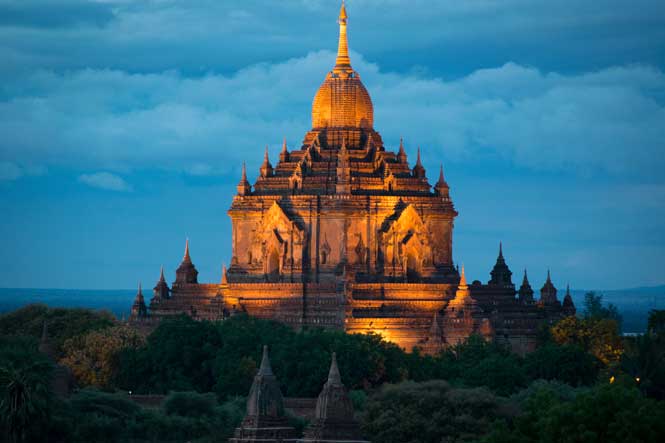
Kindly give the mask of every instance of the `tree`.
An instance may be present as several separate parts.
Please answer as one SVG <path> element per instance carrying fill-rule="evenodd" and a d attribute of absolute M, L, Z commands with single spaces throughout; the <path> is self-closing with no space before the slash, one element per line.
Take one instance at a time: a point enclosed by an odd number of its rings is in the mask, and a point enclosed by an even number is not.
<path fill-rule="evenodd" d="M 590 385 L 596 381 L 601 363 L 592 355 L 579 346 L 571 344 L 558 345 L 551 343 L 547 343 L 525 356 L 525 371 L 530 379 L 558 380 L 569 384 L 573 386 Z"/>
<path fill-rule="evenodd" d="M 649 312 L 648 325 L 647 332 L 658 335 L 665 333 L 665 310 L 652 310 Z"/>
<path fill-rule="evenodd" d="M 580 319 L 572 315 L 561 320 L 551 327 L 550 331 L 552 338 L 557 344 L 578 346 L 593 355 L 605 365 L 614 365 L 620 360 L 623 349 L 621 338 L 619 335 L 616 321 L 611 319 Z"/>
<path fill-rule="evenodd" d="M 96 330 L 107 328 L 116 324 L 116 318 L 109 312 L 78 308 L 50 308 L 43 304 L 32 304 L 11 312 L 0 315 L 0 335 L 23 335 L 30 336 L 40 339 L 45 321 L 48 325 L 50 337 L 49 338 L 53 344 L 59 359 L 63 353 L 62 348 L 66 340 Z"/>
<path fill-rule="evenodd" d="M 606 306 L 603 306 L 602 299 L 603 301 L 603 295 L 592 291 L 585 294 L 584 307 L 584 318 L 597 321 L 606 319 L 613 320 L 616 322 L 618 330 L 621 332 L 622 318 L 618 311 L 618 308 L 614 305 L 610 303 Z"/>
<path fill-rule="evenodd" d="M 6 434 L 15 442 L 26 441 L 39 441 L 45 436 L 39 432 L 47 421 L 52 394 L 50 390 L 50 386 L 53 367 L 46 357 L 38 352 L 34 341 L 23 338 L 4 338 L 0 344 L 0 421 Z"/>
<path fill-rule="evenodd" d="M 362 430 L 374 441 L 385 443 L 437 443 L 451 441 L 461 442 L 474 441 L 489 431 L 496 420 L 506 416 L 493 394 L 483 388 L 469 389 L 453 389 L 446 381 L 434 380 L 421 383 L 409 381 L 395 385 L 387 384 L 368 399 L 362 421 Z"/>
<path fill-rule="evenodd" d="M 119 353 L 125 349 L 136 349 L 144 344 L 145 339 L 132 328 L 123 325 L 89 332 L 81 336 L 76 337 L 66 340 L 64 347 L 65 355 L 60 362 L 69 367 L 79 383 L 85 386 L 94 386 L 108 389 L 119 371 Z"/>

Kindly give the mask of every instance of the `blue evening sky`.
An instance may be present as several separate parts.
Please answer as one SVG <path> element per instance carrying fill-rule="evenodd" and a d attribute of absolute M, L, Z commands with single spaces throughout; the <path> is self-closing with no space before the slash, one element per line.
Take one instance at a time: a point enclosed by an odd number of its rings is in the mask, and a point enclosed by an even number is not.
<path fill-rule="evenodd" d="M 230 223 L 227 212 L 244 159 L 253 182 L 267 144 L 274 164 L 284 136 L 290 149 L 298 148 L 310 123 L 311 99 L 335 59 L 338 0 L 262 1 L 176 0 L 0 0 L 0 287 L 130 288 L 140 280 L 152 287 L 162 263 L 171 281 L 188 236 L 201 281 L 219 281 L 221 264 L 230 260 Z M 375 126 L 389 149 L 396 149 L 402 135 L 412 162 L 418 145 L 432 183 L 442 161 L 459 216 L 455 223 L 454 256 L 457 263 L 465 263 L 469 279 L 487 280 L 500 242 L 518 283 L 526 266 L 533 286 L 541 287 L 548 266 L 558 287 L 611 289 L 665 283 L 665 3 L 661 0 L 473 0 L 348 0 L 351 61 L 375 101 Z"/>

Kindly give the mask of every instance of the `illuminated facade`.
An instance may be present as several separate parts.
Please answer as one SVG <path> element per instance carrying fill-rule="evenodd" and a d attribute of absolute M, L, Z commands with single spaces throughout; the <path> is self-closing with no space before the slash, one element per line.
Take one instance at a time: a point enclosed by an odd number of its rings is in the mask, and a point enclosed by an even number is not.
<path fill-rule="evenodd" d="M 285 141 L 275 167 L 270 162 L 267 150 L 254 187 L 249 183 L 244 165 L 236 196 L 228 212 L 232 220 L 232 260 L 228 271 L 224 268 L 220 284 L 200 284 L 187 248 L 171 289 L 161 274 L 147 313 L 135 302 L 133 320 L 151 321 L 184 311 L 196 318 L 219 319 L 241 311 L 259 317 L 279 320 L 297 329 L 305 327 L 329 327 L 353 333 L 375 332 L 409 350 L 416 345 L 430 352 L 455 343 L 473 333 L 508 342 L 520 353 L 533 348 L 538 324 L 564 315 L 564 309 L 549 286 L 541 303 L 534 302 L 527 279 L 518 296 L 501 252 L 488 284 L 465 284 L 453 262 L 453 230 L 456 213 L 442 169 L 434 186 L 429 183 L 419 153 L 414 167 L 410 166 L 402 142 L 396 152 L 388 150 L 374 128 L 372 100 L 349 59 L 346 31 L 347 15 L 343 4 L 339 17 L 339 42 L 336 63 L 313 98 L 311 130 L 306 133 L 300 149 L 289 151 Z M 574 312 L 571 299 L 565 312 Z"/>

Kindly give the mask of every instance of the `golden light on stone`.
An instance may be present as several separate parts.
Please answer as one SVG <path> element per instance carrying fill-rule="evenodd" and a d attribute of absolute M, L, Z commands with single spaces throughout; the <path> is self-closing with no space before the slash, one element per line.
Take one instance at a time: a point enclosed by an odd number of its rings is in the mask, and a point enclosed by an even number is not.
<path fill-rule="evenodd" d="M 148 316 L 141 295 L 132 311 L 134 321 L 152 322 L 182 312 L 200 319 L 219 319 L 243 312 L 259 318 L 274 319 L 298 329 L 317 326 L 355 333 L 373 333 L 406 349 L 417 347 L 429 353 L 460 342 L 472 334 L 503 341 L 521 353 L 535 348 L 539 323 L 575 311 L 572 302 L 562 309 L 550 278 L 541 293 L 542 305 L 533 302 L 532 292 L 525 275 L 519 301 L 501 250 L 489 284 L 468 284 L 462 267 L 462 276 L 453 263 L 453 230 L 456 213 L 441 166 L 434 187 L 429 183 L 419 149 L 414 166 L 410 166 L 402 139 L 397 150 L 388 150 L 374 127 L 372 101 L 357 72 L 352 68 L 348 47 L 347 26 L 350 20 L 343 3 L 338 17 L 339 33 L 336 61 L 313 98 L 311 127 L 299 147 L 289 148 L 285 140 L 274 167 L 266 147 L 254 186 L 250 183 L 244 162 L 234 198 L 228 213 L 232 221 L 232 256 L 229 268 L 224 268 L 217 284 L 198 283 L 198 273 L 190 257 L 189 243 L 170 290 L 163 277 L 154 288 Z M 424 157 L 433 151 L 422 149 Z"/>

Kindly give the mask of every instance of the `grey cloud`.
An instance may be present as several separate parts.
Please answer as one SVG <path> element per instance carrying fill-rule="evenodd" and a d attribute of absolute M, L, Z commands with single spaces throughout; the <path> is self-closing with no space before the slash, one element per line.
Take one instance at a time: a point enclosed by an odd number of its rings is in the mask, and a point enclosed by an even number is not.
<path fill-rule="evenodd" d="M 79 181 L 89 186 L 106 190 L 125 192 L 130 192 L 132 188 L 122 177 L 108 172 L 96 172 L 98 173 L 87 174 L 83 174 L 78 177 Z"/>
<path fill-rule="evenodd" d="M 75 26 L 88 25 L 100 27 L 109 23 L 114 17 L 110 4 L 80 0 L 32 0 L 28 1 L 4 0 L 0 2 L 0 26 L 11 27 L 44 28 L 67 28 Z"/>
<path fill-rule="evenodd" d="M 18 62 L 4 68 L 7 72 L 38 67 L 53 69 L 109 68 L 136 72 L 159 72 L 173 68 L 196 76 L 211 71 L 228 74 L 256 62 L 275 62 L 317 50 L 335 47 L 337 2 L 322 1 L 268 2 L 264 0 L 230 1 L 144 1 L 96 3 L 47 1 L 34 4 L 30 2 L 6 2 L 2 5 L 24 12 L 6 13 L 5 22 L 0 22 L 1 56 Z M 508 60 L 556 71 L 580 71 L 634 62 L 665 66 L 665 8 L 660 0 L 604 0 L 595 2 L 512 0 L 499 2 L 479 1 L 358 1 L 349 3 L 351 46 L 390 71 L 406 72 L 418 66 L 435 75 L 460 76 L 483 67 L 502 64 Z M 16 28 L 22 21 L 32 26 Z M 104 26 L 80 26 L 84 22 Z"/>
<path fill-rule="evenodd" d="M 263 147 L 268 143 L 274 159 L 283 136 L 287 136 L 290 148 L 298 147 L 302 136 L 309 127 L 311 99 L 334 59 L 334 54 L 324 51 L 281 63 L 253 65 L 229 76 L 213 75 L 190 79 L 172 71 L 159 74 L 133 74 L 108 70 L 85 70 L 61 74 L 40 71 L 25 79 L 19 87 L 8 87 L 12 98 L 0 103 L 0 132 L 8 135 L 1 143 L 0 160 L 119 170 L 154 167 L 183 170 L 195 175 L 229 172 L 247 158 L 250 168 L 258 167 Z M 376 127 L 392 145 L 403 135 L 412 152 L 417 144 L 422 145 L 425 159 L 443 158 L 467 162 L 497 156 L 529 169 L 550 171 L 569 170 L 585 174 L 606 174 L 662 180 L 660 172 L 664 166 L 665 106 L 660 95 L 665 88 L 665 73 L 648 66 L 617 67 L 578 75 L 547 73 L 512 63 L 478 71 L 454 81 L 383 72 L 354 52 L 351 58 L 375 101 Z"/>

